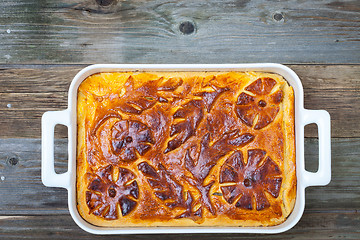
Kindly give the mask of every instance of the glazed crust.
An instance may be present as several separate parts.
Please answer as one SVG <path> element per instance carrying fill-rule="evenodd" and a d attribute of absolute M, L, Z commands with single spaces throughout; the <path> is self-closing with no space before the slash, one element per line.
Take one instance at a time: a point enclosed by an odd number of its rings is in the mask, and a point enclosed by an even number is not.
<path fill-rule="evenodd" d="M 77 120 L 78 133 L 77 144 L 77 204 L 80 215 L 88 222 L 94 225 L 108 227 L 151 226 L 271 226 L 284 222 L 294 208 L 296 193 L 294 108 L 294 95 L 292 87 L 281 76 L 272 73 L 252 72 L 115 72 L 93 74 L 83 81 L 78 89 Z"/>

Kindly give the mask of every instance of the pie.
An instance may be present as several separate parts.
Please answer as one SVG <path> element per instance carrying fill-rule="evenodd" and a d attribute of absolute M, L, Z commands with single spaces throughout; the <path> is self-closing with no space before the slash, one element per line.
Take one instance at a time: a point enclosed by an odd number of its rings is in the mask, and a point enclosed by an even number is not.
<path fill-rule="evenodd" d="M 295 142 L 294 119 L 294 93 L 292 88 L 282 76 L 273 73 L 259 72 L 136 72 L 102 72 L 87 77 L 78 88 L 77 107 L 77 202 L 78 210 L 83 219 L 94 225 L 106 227 L 183 226 L 237 226 L 244 227 L 273 226 L 284 222 L 292 211 L 296 200 Z"/>

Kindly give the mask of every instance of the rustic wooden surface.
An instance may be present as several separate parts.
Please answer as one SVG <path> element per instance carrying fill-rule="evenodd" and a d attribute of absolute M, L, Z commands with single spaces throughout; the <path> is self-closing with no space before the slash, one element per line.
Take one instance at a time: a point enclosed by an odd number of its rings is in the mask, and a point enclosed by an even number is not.
<path fill-rule="evenodd" d="M 44 111 L 66 109 L 67 107 L 67 93 L 70 83 L 77 72 L 81 70 L 85 66 L 64 66 L 60 65 L 35 68 L 36 67 L 26 65 L 7 68 L 7 65 L 0 65 L 0 71 L 1 75 L 0 82 L 0 113 L 7 118 L 0 118 L 0 124 L 9 124 L 7 128 L 2 129 L 0 133 L 0 138 L 10 138 L 14 136 L 29 137 L 38 137 L 40 133 L 40 123 L 39 118 Z M 302 81 L 304 88 L 305 107 L 311 109 L 325 109 L 331 114 L 332 122 L 332 137 L 355 137 L 360 136 L 359 120 L 360 106 L 360 83 L 359 79 L 360 73 L 360 65 L 287 65 L 291 68 L 298 74 Z M 313 137 L 318 134 L 315 128 L 310 127 L 306 132 L 306 137 Z M 66 137 L 66 129 L 58 136 Z M 19 124 L 23 127 L 18 128 Z"/>
<path fill-rule="evenodd" d="M 306 189 L 306 209 L 298 225 L 285 233 L 274 235 L 225 234 L 171 235 L 174 239 L 191 238 L 214 239 L 360 239 L 360 17 L 360 1 L 354 0 L 345 1 L 327 0 L 319 1 L 299 0 L 277 1 L 225 0 L 195 1 L 95 0 L 26 0 L 20 1 L 0 0 L 0 239 L 32 238 L 37 239 L 103 239 L 169 239 L 167 235 L 95 236 L 87 233 L 76 226 L 67 209 L 67 192 L 63 189 L 42 186 L 40 172 L 40 118 L 45 111 L 65 109 L 67 105 L 67 89 L 74 75 L 87 64 L 98 63 L 225 63 L 276 62 L 287 64 L 299 75 L 304 86 L 306 109 L 326 109 L 332 117 L 332 182 L 327 186 Z M 305 132 L 306 169 L 316 172 L 318 153 L 317 128 L 308 125 Z M 56 172 L 65 172 L 67 167 L 66 128 L 58 126 L 56 130 Z"/>
<path fill-rule="evenodd" d="M 0 63 L 92 63 L 97 62 L 112 63 L 116 62 L 137 63 L 179 63 L 260 62 L 303 63 L 358 63 L 360 56 L 360 38 L 359 34 L 360 22 L 359 10 L 360 4 L 358 0 L 343 1 L 329 0 L 316 1 L 304 0 L 272 1 L 260 0 L 207 0 L 178 1 L 158 0 L 105 0 L 114 3 L 102 8 L 95 0 L 2 0 L 2 6 L 0 10 L 0 41 L 3 46 L 0 50 Z M 192 34 L 183 34 L 178 27 L 185 21 L 193 23 L 194 27 Z"/>

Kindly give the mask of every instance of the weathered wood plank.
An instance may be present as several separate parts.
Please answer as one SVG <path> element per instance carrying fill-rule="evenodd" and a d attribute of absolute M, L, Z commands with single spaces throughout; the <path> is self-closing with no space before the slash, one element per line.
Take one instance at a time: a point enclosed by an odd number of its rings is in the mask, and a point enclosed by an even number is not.
<path fill-rule="evenodd" d="M 304 107 L 310 109 L 325 109 L 330 113 L 331 117 L 332 137 L 355 137 L 360 136 L 360 70 L 360 66 L 353 68 L 349 66 L 326 66 L 322 65 L 305 67 L 299 65 L 295 66 L 290 66 L 299 76 L 303 84 L 304 90 Z M 317 130 L 314 131 L 313 127 L 310 126 L 305 128 L 305 136 L 313 137 Z"/>
<path fill-rule="evenodd" d="M 67 92 L 71 81 L 75 75 L 83 66 L 44 65 L 36 66 L 10 66 L 2 65 L 0 69 L 0 117 L 0 138 L 29 137 L 39 138 L 40 134 L 40 120 L 41 116 L 45 111 L 66 109 L 67 105 Z M 360 137 L 360 82 L 359 78 L 360 74 L 360 65 L 289 65 L 300 77 L 304 86 L 305 98 L 305 107 L 312 109 L 323 109 L 328 110 L 331 116 L 333 137 Z M 310 127 L 306 129 L 306 137 L 312 137 L 317 136 L 317 129 Z M 66 131 L 60 131 L 60 136 L 66 137 Z"/>
<path fill-rule="evenodd" d="M 41 141 L 38 139 L 2 139 L 0 142 L 0 191 L 1 195 L 0 200 L 0 212 L 8 214 L 21 214 L 20 211 L 36 214 L 41 214 L 55 212 L 66 212 L 67 202 L 67 192 L 65 189 L 53 188 L 46 188 L 41 181 Z M 67 139 L 61 139 L 56 141 L 55 148 L 56 169 L 59 173 L 67 171 Z"/>
<path fill-rule="evenodd" d="M 241 239 L 283 239 L 287 240 L 292 239 L 359 239 L 360 233 L 360 214 L 354 211 L 350 212 L 338 212 L 320 213 L 309 211 L 305 211 L 302 218 L 296 226 L 290 230 L 284 233 L 273 235 L 247 234 L 193 234 L 135 235 L 120 235 L 104 236 L 92 235 L 80 229 L 71 218 L 68 214 L 64 215 L 50 216 L 46 215 L 34 216 L 0 216 L 0 238 L 5 239 L 17 239 L 26 236 L 36 239 L 69 239 L 70 237 L 76 239 L 148 239 L 150 238 L 155 240 L 166 239 L 191 239 L 193 238 L 211 240 L 220 239 L 228 240 Z"/>
<path fill-rule="evenodd" d="M 67 192 L 63 189 L 45 187 L 41 182 L 40 171 L 40 160 L 41 152 L 39 139 L 0 139 L 0 215 L 33 215 L 64 214 L 68 213 L 67 204 Z M 326 211 L 347 211 L 360 210 L 360 138 L 355 138 L 351 139 L 332 139 L 332 181 L 327 187 L 314 187 L 306 190 L 306 210 L 323 212 Z M 317 139 L 306 139 L 305 144 L 305 154 L 307 169 L 317 169 L 318 157 Z M 55 153 L 56 167 L 59 172 L 65 172 L 67 169 L 67 147 L 65 139 L 58 139 L 56 143 Z M 9 160 L 12 156 L 16 159 Z"/>
<path fill-rule="evenodd" d="M 170 63 L 209 63 L 270 62 L 293 63 L 360 63 L 360 36 L 358 30 L 360 26 L 360 4 L 358 0 L 337 1 L 333 0 L 311 1 L 290 0 L 286 1 L 213 0 L 209 1 L 170 1 L 166 0 L 146 1 L 142 0 L 122 1 L 113 0 L 111 6 L 99 6 L 95 0 L 56 0 L 38 1 L 34 0 L 22 1 L 3 0 L 0 12 L 0 63 Z"/>

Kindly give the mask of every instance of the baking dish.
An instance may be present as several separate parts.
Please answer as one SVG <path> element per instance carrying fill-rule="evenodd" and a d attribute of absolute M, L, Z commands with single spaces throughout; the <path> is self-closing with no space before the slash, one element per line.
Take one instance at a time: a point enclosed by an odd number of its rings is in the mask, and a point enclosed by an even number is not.
<path fill-rule="evenodd" d="M 307 110 L 303 108 L 303 91 L 301 83 L 298 77 L 291 69 L 279 64 L 250 64 L 194 65 L 123 65 L 111 64 L 109 65 L 93 65 L 86 68 L 79 72 L 72 81 L 69 91 L 69 108 L 63 111 L 57 111 L 47 112 L 43 115 L 42 122 L 42 180 L 45 185 L 51 187 L 62 187 L 68 189 L 68 203 L 70 212 L 74 220 L 80 227 L 89 232 L 97 234 L 129 234 L 152 233 L 276 233 L 286 231 L 295 225 L 300 219 L 304 209 L 305 203 L 305 188 L 309 186 L 314 186 L 325 185 L 329 183 L 331 177 L 330 116 L 325 110 Z M 297 184 L 296 203 L 293 211 L 286 221 L 280 225 L 268 227 L 219 227 L 215 228 L 203 227 L 165 227 L 143 228 L 139 227 L 127 228 L 107 228 L 94 226 L 83 220 L 78 211 L 76 205 L 76 150 L 77 124 L 76 122 L 77 90 L 81 82 L 86 78 L 94 73 L 103 72 L 136 71 L 144 71 L 249 71 L 272 72 L 283 76 L 294 89 L 295 99 L 295 125 L 296 147 L 296 162 Z M 319 131 L 319 167 L 316 173 L 309 172 L 305 170 L 304 161 L 304 126 L 310 123 L 317 123 Z M 54 170 L 54 128 L 56 124 L 62 124 L 68 126 L 68 152 L 69 156 L 68 165 L 68 172 L 61 174 L 56 174 Z"/>

